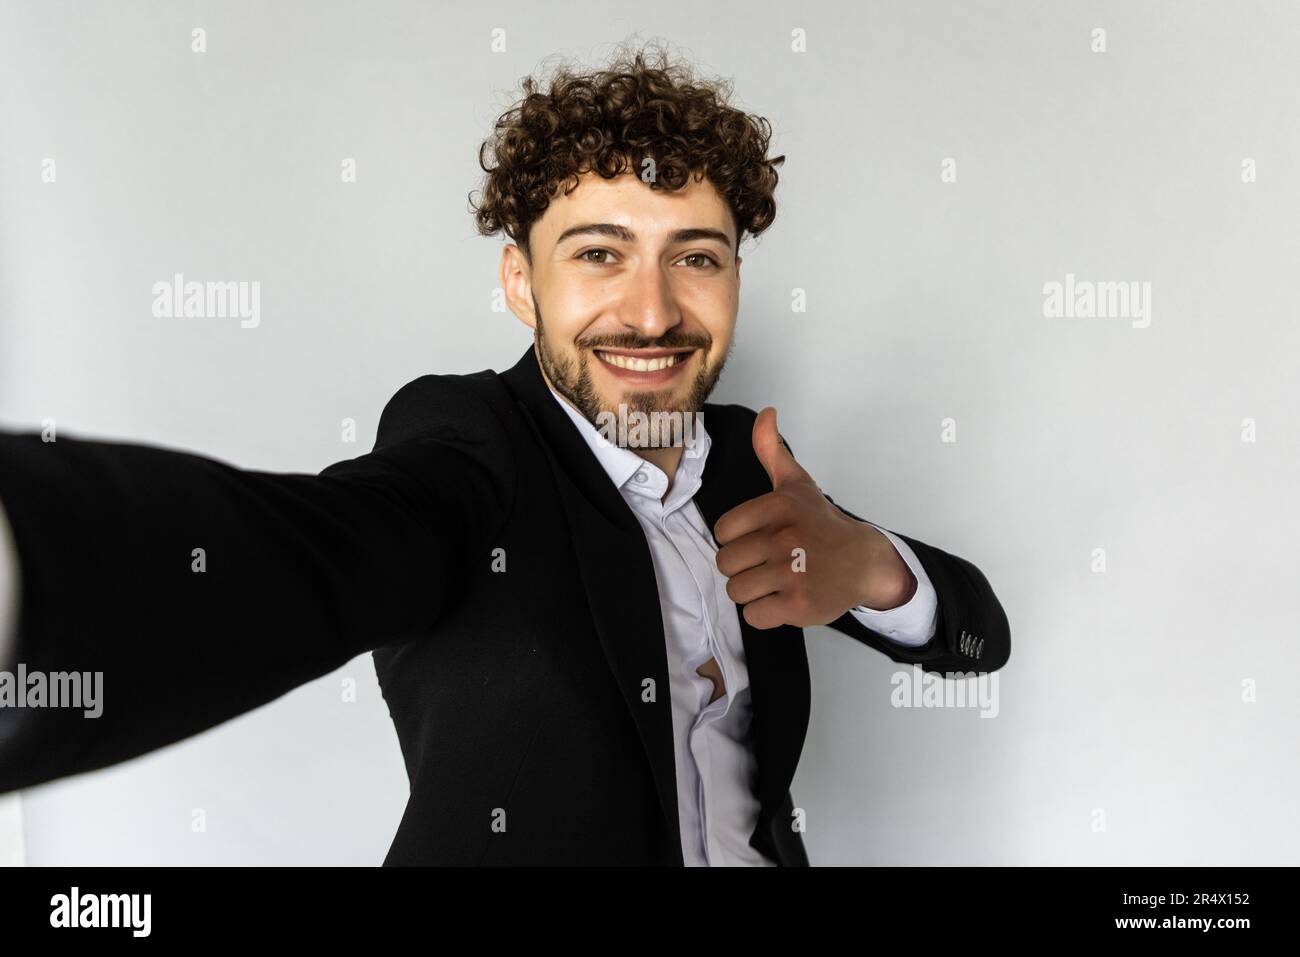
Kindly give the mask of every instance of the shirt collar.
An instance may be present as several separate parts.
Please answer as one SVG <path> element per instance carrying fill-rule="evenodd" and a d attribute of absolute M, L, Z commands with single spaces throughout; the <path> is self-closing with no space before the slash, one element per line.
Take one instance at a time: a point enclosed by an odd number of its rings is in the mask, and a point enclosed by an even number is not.
<path fill-rule="evenodd" d="M 667 487 L 667 477 L 659 468 L 630 449 L 621 447 L 608 441 L 595 426 L 556 391 L 548 387 L 551 395 L 569 417 L 614 485 L 622 492 L 626 485 L 632 490 L 659 500 Z M 696 416 L 693 421 L 694 427 L 693 440 L 684 450 L 673 483 L 673 499 L 685 496 L 688 500 L 699 487 L 711 442 L 702 420 L 702 416 Z"/>

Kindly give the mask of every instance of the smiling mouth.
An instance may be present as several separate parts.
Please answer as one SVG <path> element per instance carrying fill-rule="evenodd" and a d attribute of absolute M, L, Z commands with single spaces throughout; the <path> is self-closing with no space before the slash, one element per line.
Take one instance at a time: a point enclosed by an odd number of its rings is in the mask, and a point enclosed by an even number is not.
<path fill-rule="evenodd" d="M 659 350 L 594 350 L 596 356 L 605 363 L 616 368 L 634 372 L 656 372 L 665 370 L 686 362 L 694 351 L 693 349 L 677 350 L 657 349 Z"/>

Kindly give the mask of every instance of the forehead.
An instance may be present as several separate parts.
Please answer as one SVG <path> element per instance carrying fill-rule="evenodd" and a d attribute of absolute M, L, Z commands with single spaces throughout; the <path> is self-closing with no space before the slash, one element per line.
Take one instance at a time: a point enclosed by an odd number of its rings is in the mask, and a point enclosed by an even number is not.
<path fill-rule="evenodd" d="M 726 201 L 709 180 L 691 178 L 678 190 L 654 188 L 629 172 L 608 180 L 591 171 L 580 174 L 578 186 L 568 195 L 561 193 L 552 201 L 533 227 L 533 242 L 552 243 L 569 226 L 590 222 L 612 223 L 628 227 L 641 240 L 654 240 L 669 232 L 686 227 L 717 228 L 734 238 L 733 224 Z"/>

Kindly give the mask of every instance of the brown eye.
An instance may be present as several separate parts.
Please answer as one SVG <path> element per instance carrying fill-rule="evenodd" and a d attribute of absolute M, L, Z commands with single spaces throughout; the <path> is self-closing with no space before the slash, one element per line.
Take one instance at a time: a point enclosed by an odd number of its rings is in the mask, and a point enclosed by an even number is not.
<path fill-rule="evenodd" d="M 586 262 L 591 262 L 595 264 L 604 264 L 605 260 L 593 260 L 586 257 L 595 254 L 607 256 L 610 251 L 602 248 L 594 248 L 585 251 L 579 255 L 579 258 Z"/>
<path fill-rule="evenodd" d="M 702 269 L 718 265 L 709 255 L 701 253 L 696 254 L 690 254 L 681 260 L 683 262 L 690 260 L 701 260 L 700 264 L 691 268 Z"/>

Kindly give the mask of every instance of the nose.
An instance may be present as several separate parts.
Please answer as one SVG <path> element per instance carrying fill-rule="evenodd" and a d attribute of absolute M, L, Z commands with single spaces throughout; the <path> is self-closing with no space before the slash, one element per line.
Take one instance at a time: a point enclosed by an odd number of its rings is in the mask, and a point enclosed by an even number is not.
<path fill-rule="evenodd" d="M 624 303 L 621 318 L 623 326 L 648 339 L 656 339 L 682 322 L 681 313 L 675 301 L 669 280 L 658 263 L 651 261 L 642 266 L 630 280 L 631 284 Z"/>

